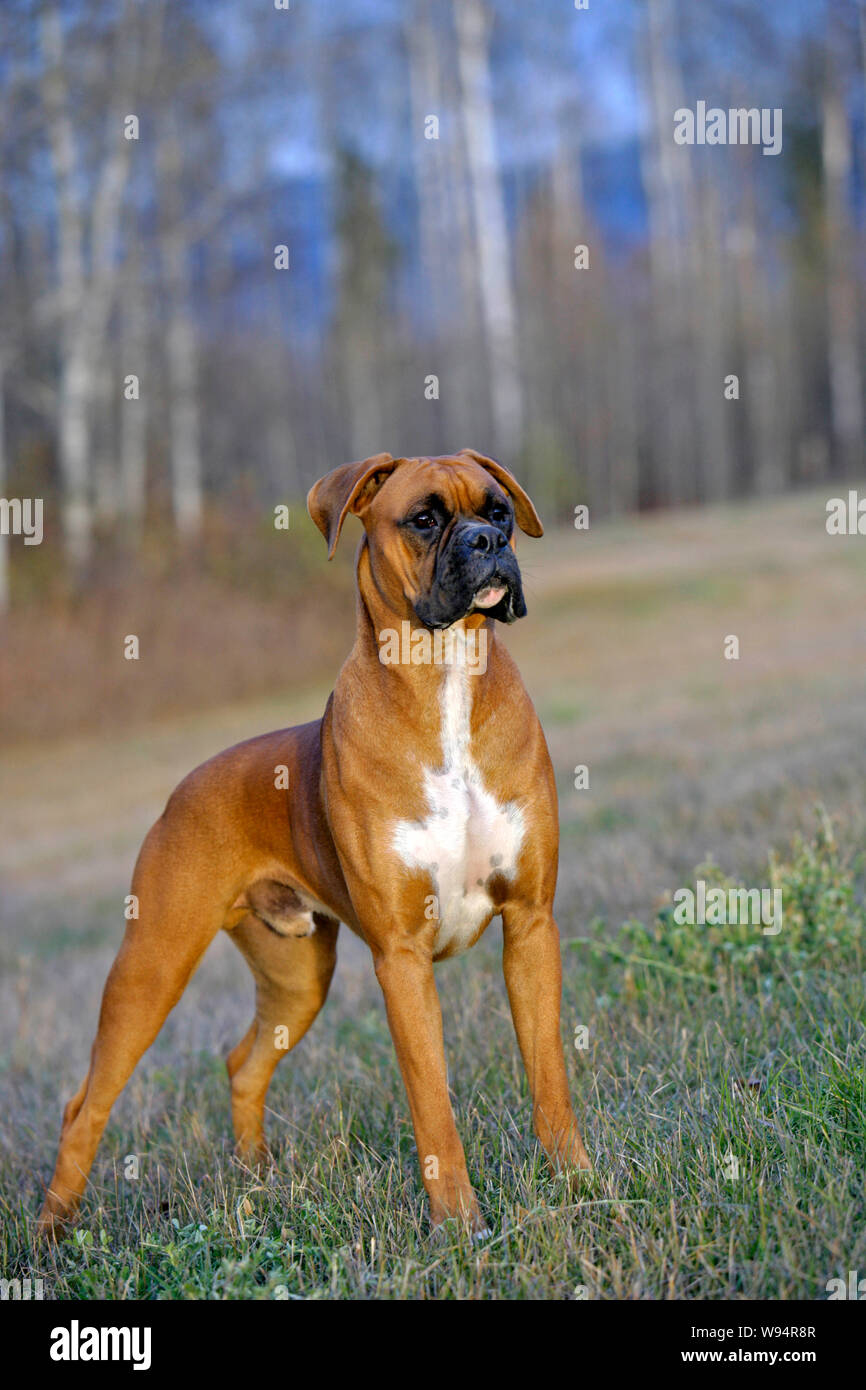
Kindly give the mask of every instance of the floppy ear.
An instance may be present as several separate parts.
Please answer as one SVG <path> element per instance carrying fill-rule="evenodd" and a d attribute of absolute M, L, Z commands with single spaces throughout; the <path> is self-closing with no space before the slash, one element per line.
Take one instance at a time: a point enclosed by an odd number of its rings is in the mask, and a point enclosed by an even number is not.
<path fill-rule="evenodd" d="M 516 521 L 521 530 L 530 536 L 539 537 L 543 534 L 543 526 L 529 497 L 506 468 L 494 460 L 479 453 L 475 449 L 465 448 L 458 451 L 463 455 L 469 457 L 486 469 L 501 485 L 510 496 L 514 504 Z"/>
<path fill-rule="evenodd" d="M 362 461 L 345 464 L 331 471 L 314 484 L 307 497 L 307 505 L 310 516 L 324 536 L 329 546 L 328 559 L 333 557 L 345 517 L 350 511 L 359 516 L 400 461 L 396 460 L 388 453 L 383 453 Z"/>

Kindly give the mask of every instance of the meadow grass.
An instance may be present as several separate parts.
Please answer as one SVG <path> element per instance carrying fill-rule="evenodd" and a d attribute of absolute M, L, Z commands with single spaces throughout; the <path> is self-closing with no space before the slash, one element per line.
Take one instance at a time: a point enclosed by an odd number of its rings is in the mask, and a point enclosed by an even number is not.
<path fill-rule="evenodd" d="M 677 927 L 668 906 L 645 924 L 629 921 L 613 938 L 602 923 L 564 945 L 564 1034 L 588 1045 L 569 1048 L 572 1083 L 596 1169 L 574 1189 L 549 1174 L 530 1131 L 528 1096 L 491 950 L 470 972 L 440 971 L 455 1110 L 491 1235 L 474 1245 L 454 1226 L 430 1232 L 405 1100 L 382 1010 L 322 1013 L 318 1048 L 285 1062 L 272 1089 L 268 1120 L 275 1161 L 258 1174 L 233 1159 L 227 1137 L 227 1083 L 220 1059 L 202 1051 L 150 1071 L 147 1100 L 112 1121 L 80 1224 L 54 1249 L 30 1243 L 37 1180 L 21 1159 L 46 1145 L 25 1133 L 15 1154 L 4 1145 L 1 1205 L 4 1273 L 43 1278 L 47 1297 L 66 1299 L 326 1299 L 823 1298 L 827 1280 L 865 1266 L 864 1173 L 866 1166 L 866 1068 L 864 1064 L 864 913 L 855 888 L 860 865 L 839 850 L 827 816 L 821 815 L 816 835 L 767 868 L 783 895 L 784 926 L 776 937 L 751 926 Z M 22 1064 L 16 1085 L 25 1091 L 43 1083 Z M 142 1155 L 139 1178 L 123 1176 L 128 1154 Z M 716 884 L 728 883 L 719 869 L 704 865 L 697 872 Z"/>

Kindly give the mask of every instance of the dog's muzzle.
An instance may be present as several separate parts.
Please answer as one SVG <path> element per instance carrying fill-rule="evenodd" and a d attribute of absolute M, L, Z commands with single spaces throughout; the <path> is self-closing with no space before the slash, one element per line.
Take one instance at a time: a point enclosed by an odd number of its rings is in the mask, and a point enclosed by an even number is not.
<path fill-rule="evenodd" d="M 414 606 L 418 617 L 427 627 L 444 628 L 475 611 L 482 611 L 501 622 L 510 623 L 526 615 L 520 572 L 516 558 L 504 533 L 488 523 L 467 521 L 459 524 L 443 538 L 437 558 L 434 580 L 428 593 L 420 597 Z"/>

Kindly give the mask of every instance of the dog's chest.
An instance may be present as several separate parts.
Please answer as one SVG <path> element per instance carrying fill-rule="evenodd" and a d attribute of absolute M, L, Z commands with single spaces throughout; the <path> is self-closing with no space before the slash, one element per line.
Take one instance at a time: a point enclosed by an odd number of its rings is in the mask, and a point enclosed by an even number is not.
<path fill-rule="evenodd" d="M 424 770 L 424 794 L 427 811 L 421 820 L 396 822 L 392 845 L 407 869 L 423 869 L 430 874 L 438 925 L 434 948 L 435 957 L 455 954 L 471 946 L 496 910 L 491 893 L 492 882 L 501 876 L 507 879 L 513 875 L 524 834 L 524 815 L 516 802 L 499 803 L 486 787 L 472 756 L 470 726 L 474 676 L 460 663 L 445 669 L 440 697 L 441 717 L 441 765 Z"/>

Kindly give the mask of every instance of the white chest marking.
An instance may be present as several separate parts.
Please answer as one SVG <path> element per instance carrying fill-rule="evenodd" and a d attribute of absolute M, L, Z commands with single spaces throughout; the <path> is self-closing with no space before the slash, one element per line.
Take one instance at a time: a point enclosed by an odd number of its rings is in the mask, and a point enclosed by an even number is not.
<path fill-rule="evenodd" d="M 438 927 L 434 949 L 435 955 L 455 954 L 468 948 L 496 909 L 487 887 L 491 875 L 513 875 L 524 836 L 524 816 L 517 802 L 499 804 L 484 786 L 479 771 L 472 759 L 470 722 L 474 676 L 467 667 L 458 647 L 454 662 L 445 667 L 440 698 L 442 717 L 441 729 L 442 763 L 438 769 L 424 769 L 424 790 L 428 813 L 422 821 L 398 820 L 393 831 L 393 847 L 407 868 L 426 870 L 430 874 L 438 909 Z"/>

